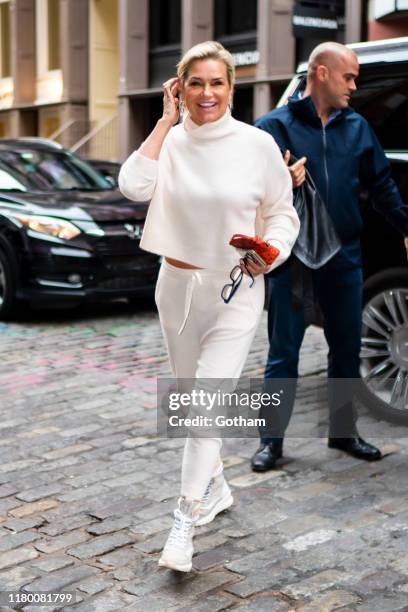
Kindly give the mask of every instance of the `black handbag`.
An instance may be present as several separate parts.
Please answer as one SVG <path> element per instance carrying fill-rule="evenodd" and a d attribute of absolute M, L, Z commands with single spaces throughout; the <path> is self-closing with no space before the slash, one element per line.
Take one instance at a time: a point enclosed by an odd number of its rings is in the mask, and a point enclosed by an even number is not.
<path fill-rule="evenodd" d="M 341 249 L 342 245 L 326 207 L 319 193 L 309 172 L 306 168 L 306 178 L 300 187 L 294 189 L 294 206 L 300 220 L 300 229 L 298 237 L 292 251 L 293 255 L 308 268 L 317 269 L 325 264 Z M 291 155 L 290 166 L 298 160 Z"/>

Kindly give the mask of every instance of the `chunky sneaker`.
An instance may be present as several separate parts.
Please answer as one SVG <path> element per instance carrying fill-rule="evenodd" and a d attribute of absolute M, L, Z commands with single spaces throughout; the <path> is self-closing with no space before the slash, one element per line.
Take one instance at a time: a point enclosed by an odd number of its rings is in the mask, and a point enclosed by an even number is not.
<path fill-rule="evenodd" d="M 193 545 L 194 526 L 199 515 L 200 502 L 189 502 L 180 497 L 179 506 L 174 512 L 174 523 L 165 545 L 159 562 L 159 566 L 183 572 L 190 572 L 192 567 Z"/>
<path fill-rule="evenodd" d="M 200 526 L 208 524 L 214 519 L 216 515 L 230 507 L 233 503 L 233 499 L 230 488 L 227 483 L 221 470 L 221 473 L 211 479 L 202 499 L 200 510 L 200 516 L 196 522 L 196 526 Z"/>

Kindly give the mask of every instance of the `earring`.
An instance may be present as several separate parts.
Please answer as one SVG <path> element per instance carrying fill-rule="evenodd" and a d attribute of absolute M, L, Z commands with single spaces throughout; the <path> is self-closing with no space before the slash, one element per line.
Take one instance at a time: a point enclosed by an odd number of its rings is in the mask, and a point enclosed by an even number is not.
<path fill-rule="evenodd" d="M 180 121 L 182 120 L 185 113 L 185 105 L 183 100 L 180 96 L 179 101 L 179 115 Z"/>

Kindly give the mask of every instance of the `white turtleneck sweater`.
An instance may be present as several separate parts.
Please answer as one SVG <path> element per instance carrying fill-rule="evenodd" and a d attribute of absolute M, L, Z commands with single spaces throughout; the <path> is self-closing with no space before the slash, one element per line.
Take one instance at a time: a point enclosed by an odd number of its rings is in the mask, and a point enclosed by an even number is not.
<path fill-rule="evenodd" d="M 201 268 L 229 270 L 239 261 L 240 253 L 228 243 L 233 234 L 258 235 L 279 249 L 280 254 L 270 269 L 286 261 L 299 232 L 299 219 L 293 206 L 292 183 L 289 172 L 273 138 L 265 132 L 234 119 L 228 112 L 218 120 L 197 127 L 188 116 L 183 123 L 172 128 L 165 139 L 158 160 L 152 160 L 135 151 L 123 164 L 119 176 L 119 187 L 124 196 L 135 201 L 151 200 L 140 245 L 144 250 L 179 260 Z"/>

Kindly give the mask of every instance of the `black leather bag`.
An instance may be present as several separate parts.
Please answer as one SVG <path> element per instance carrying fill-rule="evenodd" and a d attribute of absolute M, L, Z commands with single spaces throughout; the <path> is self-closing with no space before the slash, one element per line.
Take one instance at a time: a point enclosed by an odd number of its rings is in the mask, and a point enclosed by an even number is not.
<path fill-rule="evenodd" d="M 298 237 L 292 251 L 293 255 L 308 268 L 317 269 L 324 265 L 340 250 L 342 245 L 326 207 L 318 191 L 310 174 L 306 168 L 306 179 L 300 187 L 294 189 L 294 205 L 300 220 L 300 229 Z M 298 160 L 291 155 L 290 166 Z"/>

